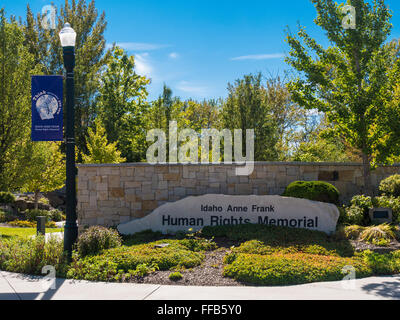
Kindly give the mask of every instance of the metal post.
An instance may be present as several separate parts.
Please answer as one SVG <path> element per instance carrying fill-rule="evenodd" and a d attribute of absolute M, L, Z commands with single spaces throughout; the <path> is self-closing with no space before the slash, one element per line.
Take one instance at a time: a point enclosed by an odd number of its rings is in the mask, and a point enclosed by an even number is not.
<path fill-rule="evenodd" d="M 68 254 L 70 258 L 72 254 L 72 247 L 76 240 L 78 235 L 76 208 L 77 203 L 76 198 L 76 172 L 77 172 L 75 164 L 75 141 L 74 118 L 74 75 L 73 71 L 75 64 L 75 58 L 74 47 L 63 47 L 64 60 L 64 64 L 66 71 L 66 133 L 65 131 L 66 139 L 66 197 L 66 221 L 64 235 L 64 249 Z"/>

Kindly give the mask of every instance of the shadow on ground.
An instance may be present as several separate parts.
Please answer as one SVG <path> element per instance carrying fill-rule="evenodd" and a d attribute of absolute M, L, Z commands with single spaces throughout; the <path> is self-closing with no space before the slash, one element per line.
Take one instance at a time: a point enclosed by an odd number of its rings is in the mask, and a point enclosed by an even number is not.
<path fill-rule="evenodd" d="M 362 290 L 366 291 L 368 294 L 372 294 L 383 297 L 384 298 L 400 298 L 400 279 L 394 279 L 390 278 L 392 279 L 379 283 L 369 284 L 362 286 Z"/>

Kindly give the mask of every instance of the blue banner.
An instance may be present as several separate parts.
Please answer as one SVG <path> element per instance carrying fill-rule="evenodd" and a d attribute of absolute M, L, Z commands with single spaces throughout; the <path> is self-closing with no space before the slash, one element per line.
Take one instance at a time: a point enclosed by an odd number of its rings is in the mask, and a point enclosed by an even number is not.
<path fill-rule="evenodd" d="M 63 141 L 63 76 L 32 76 L 31 87 L 32 115 L 32 122 L 31 137 L 32 141 Z"/>

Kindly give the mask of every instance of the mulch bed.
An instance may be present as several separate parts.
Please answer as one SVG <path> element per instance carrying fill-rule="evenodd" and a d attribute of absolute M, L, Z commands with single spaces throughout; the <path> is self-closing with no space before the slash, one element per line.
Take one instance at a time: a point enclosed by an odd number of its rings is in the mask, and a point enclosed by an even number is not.
<path fill-rule="evenodd" d="M 378 246 L 368 243 L 354 240 L 350 240 L 351 243 L 355 250 L 358 251 L 369 250 L 374 251 L 378 253 L 387 253 L 393 251 L 400 250 L 400 244 L 398 241 L 394 240 L 391 241 L 390 245 L 386 247 Z"/>
<path fill-rule="evenodd" d="M 228 250 L 229 249 L 223 248 L 210 252 L 206 252 L 205 259 L 201 265 L 191 269 L 179 271 L 183 277 L 181 280 L 175 281 L 170 280 L 169 275 L 174 271 L 156 271 L 145 277 L 140 279 L 135 279 L 134 282 L 139 283 L 166 285 L 195 286 L 244 286 L 244 285 L 233 279 L 222 276 L 223 268 L 223 258 Z"/>

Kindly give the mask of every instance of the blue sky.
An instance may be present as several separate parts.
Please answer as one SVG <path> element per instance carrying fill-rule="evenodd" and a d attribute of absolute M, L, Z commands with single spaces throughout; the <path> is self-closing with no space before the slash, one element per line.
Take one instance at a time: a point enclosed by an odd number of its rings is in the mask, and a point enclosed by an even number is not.
<path fill-rule="evenodd" d="M 100 12 L 104 10 L 108 24 L 105 36 L 108 43 L 116 42 L 136 56 L 137 72 L 146 75 L 153 80 L 149 88 L 149 99 L 156 99 L 161 92 L 164 82 L 173 89 L 174 94 L 184 99 L 191 97 L 197 99 L 227 97 L 227 83 L 232 82 L 246 74 L 260 71 L 265 74 L 282 75 L 288 67 L 283 60 L 289 49 L 284 41 L 285 35 L 284 30 L 287 25 L 292 31 L 296 31 L 298 22 L 305 26 L 311 35 L 327 46 L 323 32 L 312 23 L 317 13 L 309 0 L 250 0 L 244 1 L 228 0 L 147 0 L 143 1 L 97 0 L 96 5 Z M 49 0 L 1 0 L 0 6 L 4 6 L 8 14 L 25 17 L 27 1 L 34 12 L 40 12 L 43 6 L 52 2 Z M 400 0 L 386 0 L 386 4 L 393 10 L 393 27 L 391 38 L 400 38 Z M 54 0 L 55 6 L 60 7 L 64 1 Z"/>

